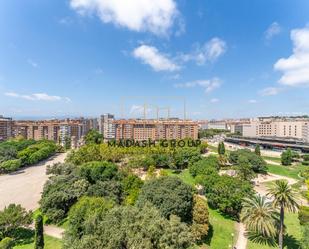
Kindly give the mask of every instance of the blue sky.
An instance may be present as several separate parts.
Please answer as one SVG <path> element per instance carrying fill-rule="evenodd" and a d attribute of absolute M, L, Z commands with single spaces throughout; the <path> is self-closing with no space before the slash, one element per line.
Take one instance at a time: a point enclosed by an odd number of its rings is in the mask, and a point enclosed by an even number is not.
<path fill-rule="evenodd" d="M 0 114 L 16 117 L 93 116 L 108 112 L 128 116 L 141 116 L 142 104 L 147 103 L 149 116 L 153 115 L 155 106 L 171 108 L 171 116 L 181 116 L 183 102 L 180 97 L 185 97 L 187 106 L 187 116 L 194 119 L 249 117 L 261 115 L 293 115 L 309 113 L 309 0 L 290 1 L 286 0 L 140 0 L 11 0 L 0 2 Z M 179 96 L 175 99 L 159 98 L 151 98 L 151 96 Z M 143 96 L 143 98 L 129 98 L 129 96 Z M 121 113 L 121 100 L 125 108 Z"/>

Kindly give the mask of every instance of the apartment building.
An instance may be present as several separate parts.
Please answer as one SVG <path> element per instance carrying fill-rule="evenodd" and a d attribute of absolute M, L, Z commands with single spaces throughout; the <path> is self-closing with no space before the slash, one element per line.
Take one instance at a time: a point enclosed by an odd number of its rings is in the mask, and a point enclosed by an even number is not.
<path fill-rule="evenodd" d="M 145 120 L 137 119 L 133 119 L 125 120 L 123 119 L 114 121 L 116 132 L 116 140 L 123 139 L 145 140 L 150 139 L 154 140 L 167 139 L 183 139 L 187 138 L 196 139 L 198 138 L 198 122 L 193 121 L 189 120 L 169 119 L 149 119 Z"/>
<path fill-rule="evenodd" d="M 5 117 L 1 115 L 0 116 L 0 141 L 4 141 L 12 137 L 12 118 Z"/>
<path fill-rule="evenodd" d="M 112 114 L 107 113 L 100 116 L 99 121 L 99 132 L 103 135 L 104 139 L 108 140 L 115 139 L 116 131 L 116 129 L 114 121 L 114 115 Z"/>

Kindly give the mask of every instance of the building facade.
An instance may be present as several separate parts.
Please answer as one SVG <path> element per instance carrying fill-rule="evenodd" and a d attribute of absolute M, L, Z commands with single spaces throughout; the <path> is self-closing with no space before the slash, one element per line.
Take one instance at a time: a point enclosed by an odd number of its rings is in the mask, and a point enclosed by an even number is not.
<path fill-rule="evenodd" d="M 308 129 L 309 120 L 301 118 L 297 119 L 289 118 L 258 118 L 256 119 L 252 119 L 249 124 L 243 124 L 242 131 L 242 135 L 245 137 L 273 137 L 298 140 L 305 142 L 309 142 L 308 136 L 308 132 L 309 128 Z"/>
<path fill-rule="evenodd" d="M 0 116 L 0 141 L 4 141 L 11 138 L 12 136 L 12 118 L 5 117 L 1 115 Z"/>
<path fill-rule="evenodd" d="M 112 114 L 107 113 L 100 116 L 99 123 L 99 131 L 103 136 L 105 140 L 110 140 L 115 139 L 116 133 L 116 126 L 114 122 L 115 120 L 114 115 Z"/>
<path fill-rule="evenodd" d="M 145 140 L 149 139 L 153 140 L 168 139 L 186 139 L 184 138 L 198 139 L 198 122 L 188 120 L 170 119 L 161 119 L 163 120 L 151 119 L 145 120 L 133 119 L 125 120 L 123 119 L 114 121 L 116 132 L 116 140 L 123 139 Z"/>

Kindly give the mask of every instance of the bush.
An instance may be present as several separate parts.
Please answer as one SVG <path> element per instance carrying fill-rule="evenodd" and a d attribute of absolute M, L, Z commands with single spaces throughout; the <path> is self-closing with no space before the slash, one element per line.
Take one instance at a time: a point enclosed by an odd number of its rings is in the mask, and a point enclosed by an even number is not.
<path fill-rule="evenodd" d="M 261 173 L 266 172 L 267 166 L 266 162 L 265 162 L 261 156 L 259 156 L 247 149 L 241 149 L 239 150 L 230 152 L 229 159 L 230 163 L 237 165 L 239 162 L 239 157 L 242 156 L 243 158 L 247 158 L 254 172 L 259 173 Z"/>
<path fill-rule="evenodd" d="M 309 161 L 309 154 L 304 154 L 303 157 L 304 162 L 305 161 Z"/>
<path fill-rule="evenodd" d="M 22 163 L 21 165 L 21 160 L 19 159 L 15 159 L 11 160 L 5 161 L 0 164 L 0 173 L 7 173 L 12 172 L 17 170 L 21 167 Z"/>
<path fill-rule="evenodd" d="M 219 164 L 218 160 L 216 156 L 211 155 L 198 161 L 194 163 L 189 167 L 189 171 L 192 176 L 195 177 L 198 175 L 208 175 L 212 173 L 217 172 L 219 168 Z"/>
<path fill-rule="evenodd" d="M 209 215 L 207 201 L 196 195 L 194 197 L 194 202 L 192 220 L 192 233 L 196 241 L 200 241 L 204 239 L 208 233 L 209 227 Z"/>
<path fill-rule="evenodd" d="M 286 151 L 282 152 L 281 157 L 281 164 L 285 166 L 288 166 L 292 164 L 292 161 L 293 157 L 291 149 L 288 148 Z"/>
<path fill-rule="evenodd" d="M 145 183 L 141 190 L 137 203 L 140 207 L 144 206 L 148 202 L 149 202 L 159 209 L 164 217 L 168 218 L 172 215 L 176 215 L 180 217 L 182 221 L 190 222 L 192 218 L 193 198 L 193 189 L 189 186 L 184 183 L 179 179 L 175 177 L 162 177 L 150 181 Z"/>
<path fill-rule="evenodd" d="M 6 237 L 0 241 L 0 249 L 12 249 L 14 244 L 13 241 L 13 239 L 8 237 Z"/>
<path fill-rule="evenodd" d="M 298 217 L 301 225 L 309 224 L 309 207 L 305 206 L 301 206 L 299 209 Z"/>
<path fill-rule="evenodd" d="M 304 161 L 303 160 L 302 165 L 307 166 L 309 166 L 309 161 Z"/>

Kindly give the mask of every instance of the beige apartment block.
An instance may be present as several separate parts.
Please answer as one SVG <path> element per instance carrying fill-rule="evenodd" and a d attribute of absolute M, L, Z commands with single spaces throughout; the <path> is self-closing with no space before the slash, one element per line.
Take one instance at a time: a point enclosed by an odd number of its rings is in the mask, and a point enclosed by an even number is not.
<path fill-rule="evenodd" d="M 116 140 L 123 139 L 145 140 L 149 139 L 153 140 L 168 139 L 183 139 L 187 138 L 196 139 L 198 138 L 198 123 L 190 120 L 180 120 L 176 119 L 170 120 L 166 119 L 162 120 L 152 119 L 143 120 L 133 119 L 125 120 L 123 119 L 114 121 L 116 132 Z"/>

